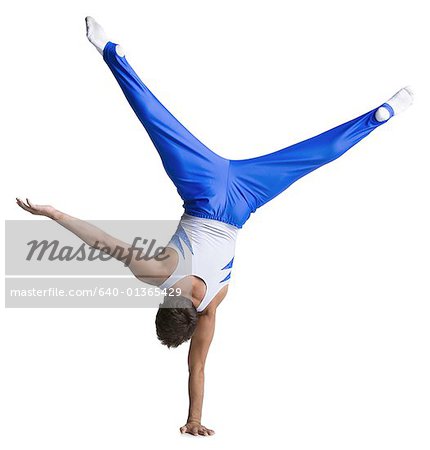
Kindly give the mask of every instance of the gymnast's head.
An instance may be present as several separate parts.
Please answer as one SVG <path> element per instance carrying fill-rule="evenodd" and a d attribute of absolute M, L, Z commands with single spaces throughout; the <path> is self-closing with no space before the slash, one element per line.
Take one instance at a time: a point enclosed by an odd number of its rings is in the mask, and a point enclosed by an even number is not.
<path fill-rule="evenodd" d="M 198 313 L 191 300 L 182 296 L 166 296 L 157 313 L 155 322 L 157 335 L 162 344 L 168 347 L 177 347 L 191 338 L 196 328 L 198 319 Z"/>

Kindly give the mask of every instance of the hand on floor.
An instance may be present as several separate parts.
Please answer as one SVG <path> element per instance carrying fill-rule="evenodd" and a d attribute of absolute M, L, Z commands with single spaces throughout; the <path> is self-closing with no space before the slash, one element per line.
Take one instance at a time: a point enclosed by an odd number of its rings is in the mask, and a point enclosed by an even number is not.
<path fill-rule="evenodd" d="M 215 434 L 214 430 L 209 429 L 202 425 L 198 422 L 194 422 L 193 421 L 189 422 L 186 422 L 188 423 L 179 429 L 182 434 L 187 433 L 196 436 L 200 435 L 201 436 L 210 436 Z"/>

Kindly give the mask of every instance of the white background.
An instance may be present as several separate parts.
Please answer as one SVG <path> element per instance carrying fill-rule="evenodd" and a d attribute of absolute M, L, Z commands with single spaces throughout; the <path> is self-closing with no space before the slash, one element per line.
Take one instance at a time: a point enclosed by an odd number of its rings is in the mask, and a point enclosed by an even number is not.
<path fill-rule="evenodd" d="M 203 423 L 218 433 L 212 438 L 196 438 L 178 434 L 187 416 L 187 346 L 169 351 L 156 341 L 153 309 L 1 310 L 1 448 L 6 449 L 138 449 L 250 447 L 301 449 L 429 449 L 429 236 L 428 195 L 429 191 L 428 105 L 430 101 L 428 57 L 428 17 L 424 12 L 425 2 L 374 1 L 346 2 L 337 0 L 288 2 L 264 1 L 63 1 L 11 2 L 1 13 L 2 211 L 6 219 L 29 218 L 14 203 L 15 196 L 29 196 L 35 203 L 47 203 L 83 219 L 179 219 L 182 205 L 149 140 L 101 57 L 85 38 L 84 16 L 91 15 L 103 24 L 113 41 L 122 43 L 130 62 L 156 96 L 204 143 L 225 157 L 244 158 L 274 151 L 321 132 L 376 107 L 404 85 L 413 85 L 417 100 L 410 110 L 382 126 L 340 159 L 302 179 L 251 218 L 240 235 L 229 296 L 219 309 L 216 337 L 208 359 Z"/>

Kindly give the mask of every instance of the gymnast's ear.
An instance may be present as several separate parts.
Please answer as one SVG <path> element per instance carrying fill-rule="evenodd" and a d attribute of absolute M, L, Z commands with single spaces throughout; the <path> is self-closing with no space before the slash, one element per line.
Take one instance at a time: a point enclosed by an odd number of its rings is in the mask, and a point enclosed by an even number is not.
<path fill-rule="evenodd" d="M 155 321 L 157 336 L 161 343 L 169 348 L 173 347 L 177 347 L 191 338 L 196 328 L 198 320 L 198 313 L 191 300 L 182 296 L 166 296 L 157 313 Z"/>

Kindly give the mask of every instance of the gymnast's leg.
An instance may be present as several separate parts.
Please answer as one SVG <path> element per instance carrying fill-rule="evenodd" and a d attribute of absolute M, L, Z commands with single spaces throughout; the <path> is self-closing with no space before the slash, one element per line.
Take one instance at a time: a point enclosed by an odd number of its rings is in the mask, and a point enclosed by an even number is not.
<path fill-rule="evenodd" d="M 401 112 L 411 104 L 413 98 L 410 89 L 404 88 L 397 93 L 383 105 L 341 125 L 312 138 L 273 153 L 245 160 L 231 160 L 230 175 L 232 199 L 241 198 L 246 199 L 246 208 L 241 208 L 239 204 L 229 206 L 243 215 L 237 219 L 242 224 L 246 221 L 250 214 L 282 192 L 298 179 L 318 168 L 336 159 L 382 124 L 386 123 L 392 116 Z"/>
<path fill-rule="evenodd" d="M 109 41 L 106 36 L 102 27 L 91 17 L 86 17 L 87 37 L 101 54 L 115 77 L 134 112 L 147 131 L 161 158 L 166 172 L 177 188 L 179 194 L 184 201 L 185 210 L 199 210 L 198 199 L 202 199 L 202 203 L 213 197 L 221 184 L 226 182 L 227 177 L 228 161 L 210 150 L 193 135 L 163 106 L 139 78 L 126 59 L 124 51 L 120 46 Z"/>

